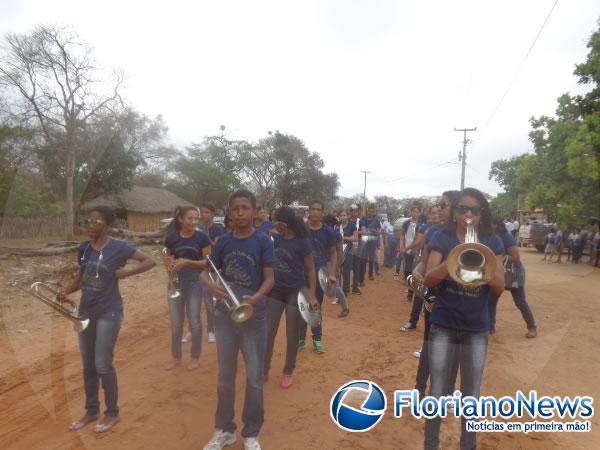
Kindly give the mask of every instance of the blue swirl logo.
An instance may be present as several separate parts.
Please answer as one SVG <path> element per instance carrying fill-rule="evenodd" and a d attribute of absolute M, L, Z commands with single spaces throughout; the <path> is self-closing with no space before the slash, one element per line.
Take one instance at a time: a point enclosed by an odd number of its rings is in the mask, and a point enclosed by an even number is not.
<path fill-rule="evenodd" d="M 387 400 L 384 392 L 377 384 L 367 380 L 353 380 L 338 389 L 331 399 L 330 410 L 330 414 L 333 421 L 341 428 L 347 431 L 354 432 L 364 432 L 370 430 L 380 421 L 384 414 L 387 406 Z"/>

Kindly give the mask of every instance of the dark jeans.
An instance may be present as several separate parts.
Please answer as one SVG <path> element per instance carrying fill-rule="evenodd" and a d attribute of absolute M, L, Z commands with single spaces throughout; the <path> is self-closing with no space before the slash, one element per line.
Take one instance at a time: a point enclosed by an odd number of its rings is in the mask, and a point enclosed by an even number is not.
<path fill-rule="evenodd" d="M 419 296 L 415 295 L 414 296 L 413 295 L 411 291 L 408 296 L 413 296 L 413 297 L 412 307 L 410 315 L 409 322 L 415 326 L 417 325 L 423 305 L 423 301 Z"/>
<path fill-rule="evenodd" d="M 119 412 L 118 405 L 118 392 L 117 377 L 113 362 L 113 353 L 123 317 L 121 312 L 109 312 L 90 320 L 88 327 L 82 332 L 78 334 L 80 352 L 83 364 L 83 374 L 86 400 L 85 407 L 87 415 L 94 416 L 99 414 L 99 387 L 101 379 L 104 392 L 106 409 L 105 416 L 118 416 Z"/>
<path fill-rule="evenodd" d="M 214 303 L 212 295 L 207 289 L 203 289 L 203 298 L 206 310 L 207 324 L 207 332 L 214 332 Z"/>
<path fill-rule="evenodd" d="M 522 264 L 519 265 L 515 264 L 515 268 L 519 287 L 515 289 L 510 290 L 515 306 L 519 309 L 526 324 L 528 329 L 536 329 L 536 323 L 532 312 L 526 300 L 525 291 L 525 270 Z M 497 304 L 499 300 L 499 296 L 493 295 L 489 305 L 490 329 L 495 331 Z"/>
<path fill-rule="evenodd" d="M 369 277 L 373 277 L 374 267 L 376 273 L 379 273 L 379 265 L 377 257 L 377 243 L 374 239 L 365 243 L 366 249 L 366 255 L 367 257 L 366 262 L 368 262 L 368 269 Z"/>
<path fill-rule="evenodd" d="M 479 397 L 487 351 L 488 339 L 488 332 L 467 332 L 440 327 L 432 324 L 429 337 L 429 364 L 431 375 L 431 381 L 430 396 L 439 397 L 446 395 L 452 376 L 452 371 L 457 363 L 460 371 L 462 397 L 469 396 Z M 424 449 L 438 449 L 441 418 L 426 419 Z M 466 420 L 461 418 L 462 429 L 459 448 L 472 450 L 476 448 L 476 432 L 466 432 Z"/>
<path fill-rule="evenodd" d="M 227 309 L 223 306 L 217 306 L 215 310 L 215 330 L 217 345 L 219 371 L 218 378 L 218 403 L 215 418 L 215 428 L 234 433 L 236 428 L 234 420 L 235 386 L 235 381 L 237 369 L 238 351 L 241 350 L 245 362 L 246 374 L 246 387 L 242 418 L 244 425 L 242 432 L 242 437 L 257 437 L 264 422 L 263 378 L 263 369 L 267 337 L 267 318 L 254 316 L 245 322 L 238 324 L 233 322 Z"/>
<path fill-rule="evenodd" d="M 366 266 L 366 261 L 363 266 L 363 261 L 365 261 L 363 257 L 360 248 L 352 255 L 353 265 L 353 289 L 357 289 L 359 285 L 364 282 L 364 270 Z"/>
<path fill-rule="evenodd" d="M 299 340 L 305 340 L 308 326 L 304 320 L 299 320 Z M 322 339 L 322 323 L 315 327 L 311 327 L 313 341 Z M 322 305 L 323 301 L 324 294 L 319 283 L 317 281 L 315 295 L 319 305 Z"/>
<path fill-rule="evenodd" d="M 202 331 L 202 327 L 200 317 L 200 310 L 203 297 L 203 290 L 197 282 L 190 282 L 180 282 L 180 289 L 181 295 L 175 299 L 168 299 L 171 322 L 171 352 L 173 358 L 179 360 L 182 356 L 182 341 L 184 318 L 187 313 L 188 325 L 192 336 L 191 343 L 191 358 L 199 358 L 201 353 Z"/>
<path fill-rule="evenodd" d="M 267 301 L 268 315 L 268 333 L 264 371 L 265 375 L 270 370 L 275 338 L 277 334 L 282 314 L 285 310 L 286 324 L 286 350 L 285 365 L 283 371 L 284 374 L 292 374 L 295 368 L 298 346 L 298 330 L 300 322 L 303 320 L 299 312 L 297 300 L 299 289 L 285 289 L 276 287 L 271 292 Z"/>
<path fill-rule="evenodd" d="M 405 253 L 403 254 L 404 262 L 404 273 L 405 279 L 409 277 L 408 276 L 412 274 L 413 265 L 414 261 L 414 255 L 411 253 Z"/>
<path fill-rule="evenodd" d="M 350 291 L 350 283 L 351 271 L 353 267 L 354 263 L 354 256 L 349 252 L 346 256 L 342 268 L 342 287 L 344 294 L 348 295 Z M 353 288 L 358 288 L 358 281 L 355 275 L 354 279 Z"/>

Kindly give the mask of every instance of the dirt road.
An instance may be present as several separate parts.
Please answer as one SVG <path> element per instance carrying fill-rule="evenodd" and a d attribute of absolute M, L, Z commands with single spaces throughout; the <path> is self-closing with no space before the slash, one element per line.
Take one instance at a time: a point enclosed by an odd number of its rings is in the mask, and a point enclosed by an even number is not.
<path fill-rule="evenodd" d="M 191 372 L 182 368 L 168 373 L 161 368 L 169 357 L 170 329 L 162 270 L 157 269 L 121 283 L 125 304 L 125 319 L 117 345 L 115 363 L 118 371 L 121 421 L 110 433 L 96 436 L 91 427 L 68 433 L 66 425 L 83 414 L 82 374 L 76 336 L 68 323 L 35 300 L 6 287 L 0 287 L 0 449 L 199 449 L 212 434 L 216 397 L 216 347 L 203 339 L 202 368 Z M 375 449 L 422 448 L 423 422 L 412 418 L 394 419 L 390 408 L 381 423 L 368 433 L 352 434 L 338 429 L 331 421 L 328 410 L 330 398 L 339 386 L 353 379 L 369 379 L 378 383 L 388 394 L 388 402 L 394 389 L 412 389 L 418 360 L 411 355 L 422 343 L 422 322 L 417 332 L 401 333 L 398 328 L 408 319 L 410 305 L 403 302 L 404 284 L 393 280 L 390 271 L 365 286 L 363 296 L 351 296 L 351 316 L 338 320 L 338 306 L 325 304 L 324 339 L 327 354 L 320 356 L 307 351 L 300 352 L 293 388 L 283 392 L 278 385 L 283 364 L 284 328 L 279 331 L 271 378 L 265 389 L 266 422 L 260 437 L 264 449 Z M 524 249 L 524 258 L 528 273 L 527 295 L 539 325 L 539 338 L 525 340 L 525 325 L 509 294 L 503 294 L 498 307 L 498 331 L 491 340 L 482 392 L 487 395 L 514 395 L 515 391 L 535 389 L 543 395 L 600 395 L 600 270 L 581 265 L 541 263 L 538 253 Z M 591 433 L 479 434 L 481 449 L 600 449 L 600 422 L 593 418 Z M 66 257 L 11 259 L 0 262 L 2 286 L 10 279 L 66 263 Z M 443 448 L 458 448 L 459 420 L 447 418 L 442 427 Z M 237 416 L 239 421 L 244 380 L 242 359 L 238 375 Z M 157 248 L 143 247 L 158 259 Z M 244 448 L 240 440 L 231 449 Z"/>

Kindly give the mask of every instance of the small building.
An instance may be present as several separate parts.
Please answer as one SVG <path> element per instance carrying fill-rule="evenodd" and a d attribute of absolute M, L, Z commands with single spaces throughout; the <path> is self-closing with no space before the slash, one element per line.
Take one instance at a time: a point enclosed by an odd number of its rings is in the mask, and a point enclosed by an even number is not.
<path fill-rule="evenodd" d="M 101 205 L 109 206 L 115 209 L 116 215 L 121 225 L 132 231 L 147 232 L 161 230 L 161 220 L 172 217 L 172 213 L 177 206 L 194 206 L 193 204 L 164 189 L 138 186 L 134 186 L 131 190 L 104 197 L 98 197 L 83 204 L 80 209 L 84 212 L 90 211 L 94 207 Z"/>

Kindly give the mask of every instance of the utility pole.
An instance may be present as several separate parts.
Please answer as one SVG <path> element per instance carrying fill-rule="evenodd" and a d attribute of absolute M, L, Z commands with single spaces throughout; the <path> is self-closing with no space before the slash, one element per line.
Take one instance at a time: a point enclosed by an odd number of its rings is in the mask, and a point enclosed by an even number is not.
<path fill-rule="evenodd" d="M 372 173 L 371 171 L 367 171 L 361 170 L 361 173 L 364 173 L 364 181 L 363 200 L 363 209 L 365 212 L 366 215 L 366 186 L 367 174 Z"/>
<path fill-rule="evenodd" d="M 466 156 L 466 148 L 469 141 L 467 138 L 467 132 L 472 131 L 476 131 L 477 127 L 473 128 L 469 128 L 457 129 L 455 126 L 454 131 L 459 132 L 463 132 L 463 146 L 462 153 L 463 154 L 459 153 L 459 159 L 462 163 L 461 176 L 460 190 L 462 191 L 464 188 L 465 178 Z"/>

